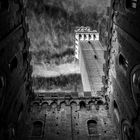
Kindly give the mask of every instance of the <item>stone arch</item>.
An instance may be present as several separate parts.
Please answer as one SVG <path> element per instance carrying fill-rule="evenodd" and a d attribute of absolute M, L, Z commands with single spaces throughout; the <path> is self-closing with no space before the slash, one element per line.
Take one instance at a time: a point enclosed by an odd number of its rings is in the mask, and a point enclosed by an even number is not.
<path fill-rule="evenodd" d="M 37 103 L 36 101 L 32 103 L 31 107 L 33 112 L 38 110 L 40 105 L 38 101 Z"/>
<path fill-rule="evenodd" d="M 43 109 L 46 109 L 48 106 L 48 102 L 43 102 L 41 105 L 42 110 Z"/>
<path fill-rule="evenodd" d="M 77 102 L 75 101 L 71 101 L 70 104 L 70 106 L 74 105 L 77 106 Z"/>
<path fill-rule="evenodd" d="M 60 108 L 64 108 L 66 106 L 66 102 L 65 101 L 61 101 L 63 102 L 60 102 Z"/>
<path fill-rule="evenodd" d="M 36 107 L 40 105 L 38 101 L 37 103 L 36 101 L 32 103 L 32 106 L 36 106 Z"/>
<path fill-rule="evenodd" d="M 88 105 L 94 104 L 94 101 L 90 100 L 88 103 Z"/>
<path fill-rule="evenodd" d="M 57 103 L 55 101 L 50 104 L 51 108 L 54 108 L 52 109 L 57 108 Z"/>
<path fill-rule="evenodd" d="M 73 110 L 77 110 L 77 102 L 76 101 L 72 101 L 71 100 L 70 105 L 72 109 Z"/>
<path fill-rule="evenodd" d="M 93 106 L 95 102 L 91 100 L 91 101 L 88 102 L 89 108 L 90 110 L 93 109 Z"/>

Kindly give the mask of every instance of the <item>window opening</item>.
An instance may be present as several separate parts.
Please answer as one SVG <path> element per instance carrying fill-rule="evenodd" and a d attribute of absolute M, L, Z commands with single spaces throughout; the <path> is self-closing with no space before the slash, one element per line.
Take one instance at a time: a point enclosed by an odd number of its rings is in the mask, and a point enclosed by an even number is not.
<path fill-rule="evenodd" d="M 18 62 L 17 57 L 15 55 L 14 57 L 9 64 L 9 68 L 11 72 L 15 69 L 17 68 Z"/>
<path fill-rule="evenodd" d="M 33 123 L 33 127 L 32 136 L 41 136 L 43 123 L 39 121 L 37 121 Z"/>
<path fill-rule="evenodd" d="M 137 0 L 126 0 L 126 8 L 131 9 L 133 10 L 137 8 Z"/>

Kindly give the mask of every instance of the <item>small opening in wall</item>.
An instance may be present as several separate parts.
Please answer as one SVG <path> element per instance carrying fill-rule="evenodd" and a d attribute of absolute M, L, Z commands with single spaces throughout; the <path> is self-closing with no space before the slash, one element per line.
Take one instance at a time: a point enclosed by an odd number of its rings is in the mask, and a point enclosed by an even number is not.
<path fill-rule="evenodd" d="M 128 66 L 128 63 L 124 56 L 121 54 L 119 56 L 119 64 L 126 70 Z"/>
<path fill-rule="evenodd" d="M 86 39 L 86 34 L 84 34 L 84 39 Z"/>
<path fill-rule="evenodd" d="M 96 39 L 96 35 L 94 33 L 94 39 Z"/>
<path fill-rule="evenodd" d="M 17 68 L 18 62 L 17 57 L 15 55 L 9 64 L 9 68 L 11 72 L 15 69 Z"/>
<path fill-rule="evenodd" d="M 89 41 L 91 38 L 91 34 L 89 34 Z"/>
<path fill-rule="evenodd" d="M 82 37 L 81 33 L 80 35 L 79 33 L 79 39 L 83 38 Z"/>
<path fill-rule="evenodd" d="M 22 56 L 23 54 L 23 61 L 25 62 L 27 60 L 28 52 L 26 51 L 24 52 L 23 52 Z"/>

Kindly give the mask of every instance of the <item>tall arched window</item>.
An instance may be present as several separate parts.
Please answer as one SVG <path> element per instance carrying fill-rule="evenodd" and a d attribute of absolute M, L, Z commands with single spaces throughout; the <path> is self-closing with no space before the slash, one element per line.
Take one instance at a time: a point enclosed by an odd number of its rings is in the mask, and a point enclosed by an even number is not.
<path fill-rule="evenodd" d="M 97 131 L 97 121 L 95 120 L 88 120 L 87 125 L 88 127 L 88 131 L 89 135 L 95 134 L 99 133 Z"/>
<path fill-rule="evenodd" d="M 18 61 L 17 56 L 14 56 L 11 60 L 9 64 L 9 68 L 11 72 L 14 72 L 12 71 L 16 69 L 18 65 Z"/>
<path fill-rule="evenodd" d="M 43 123 L 41 121 L 37 121 L 33 123 L 33 125 L 32 136 L 41 136 L 42 132 Z"/>
<path fill-rule="evenodd" d="M 82 109 L 86 108 L 86 105 L 84 101 L 80 101 L 79 106 L 80 104 L 80 109 Z"/>

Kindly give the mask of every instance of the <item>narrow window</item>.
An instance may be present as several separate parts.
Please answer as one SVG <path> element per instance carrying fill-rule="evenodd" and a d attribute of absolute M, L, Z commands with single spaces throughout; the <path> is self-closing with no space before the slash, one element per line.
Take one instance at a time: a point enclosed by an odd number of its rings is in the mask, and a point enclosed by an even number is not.
<path fill-rule="evenodd" d="M 119 63 L 126 71 L 128 67 L 128 63 L 124 56 L 121 54 L 119 56 Z"/>
<path fill-rule="evenodd" d="M 5 78 L 4 77 L 0 75 L 0 101 L 1 103 L 0 104 L 2 104 L 2 102 L 4 94 L 5 81 Z"/>
<path fill-rule="evenodd" d="M 4 79 L 4 77 L 2 76 L 0 76 L 0 90 L 5 86 Z"/>
<path fill-rule="evenodd" d="M 43 123 L 39 121 L 37 121 L 33 123 L 33 127 L 32 136 L 41 136 L 42 132 Z"/>
<path fill-rule="evenodd" d="M 14 58 L 11 60 L 9 64 L 9 68 L 11 72 L 15 69 L 17 68 L 18 62 L 17 57 L 15 55 Z"/>
<path fill-rule="evenodd" d="M 82 35 L 80 33 L 79 35 L 79 39 L 82 39 Z"/>
<path fill-rule="evenodd" d="M 90 33 L 89 35 L 89 40 L 91 40 L 91 36 L 92 37 Z"/>
<path fill-rule="evenodd" d="M 84 38 L 86 41 L 86 34 L 84 34 Z"/>
<path fill-rule="evenodd" d="M 28 56 L 28 52 L 27 51 L 23 52 L 22 56 L 23 54 L 23 59 L 24 63 L 23 61 L 24 64 L 25 62 L 26 61 Z"/>
<path fill-rule="evenodd" d="M 80 104 L 80 109 L 86 108 L 86 105 L 84 101 L 82 101 L 78 104 Z"/>

